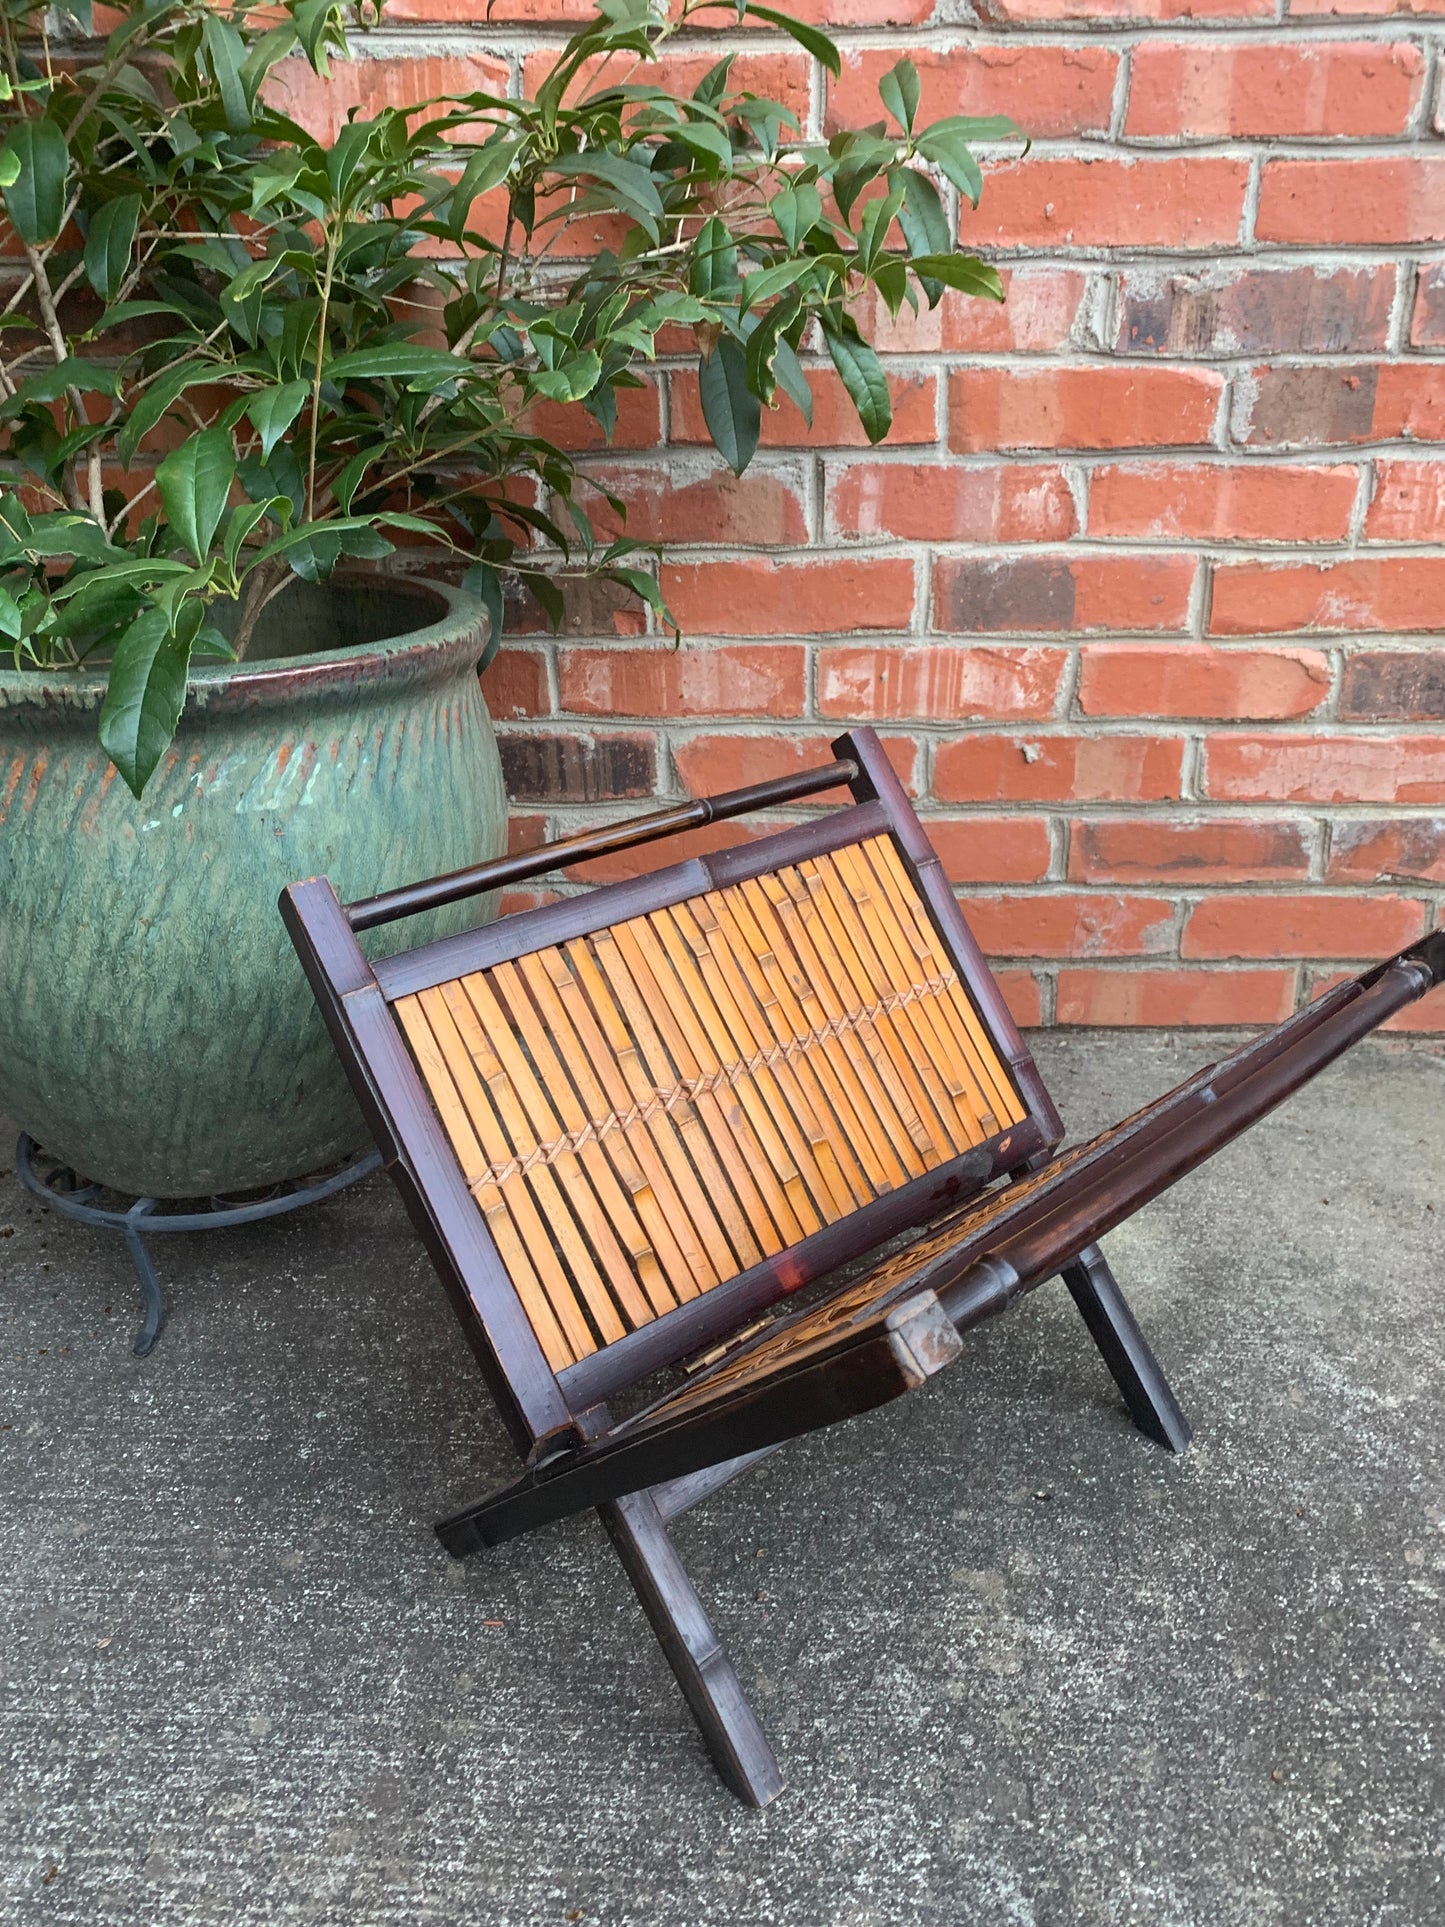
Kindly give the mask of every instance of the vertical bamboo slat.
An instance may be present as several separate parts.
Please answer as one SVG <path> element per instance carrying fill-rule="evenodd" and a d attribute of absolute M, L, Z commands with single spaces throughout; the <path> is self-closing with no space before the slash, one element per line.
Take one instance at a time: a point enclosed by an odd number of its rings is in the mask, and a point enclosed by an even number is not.
<path fill-rule="evenodd" d="M 804 1235 L 782 1181 L 790 1173 L 772 1117 L 772 1105 L 758 1074 L 740 1068 L 731 1073 L 730 1085 L 740 1113 L 734 1127 L 753 1161 L 754 1175 L 782 1245 L 794 1243 Z M 716 1072 L 733 1062 L 741 1064 L 727 1020 L 708 990 L 685 935 L 671 910 L 664 910 L 647 920 L 671 965 L 680 995 L 697 1015 L 706 1041 L 710 1068 Z"/>
<path fill-rule="evenodd" d="M 764 894 L 746 882 L 731 894 L 731 912 L 743 939 L 753 950 L 771 996 L 769 1011 L 779 1037 L 810 1040 L 818 1025 L 808 1014 L 797 990 L 795 961 L 775 922 Z M 821 1126 L 814 1150 L 837 1195 L 850 1196 L 856 1207 L 876 1195 L 851 1147 L 848 1106 L 837 1103 L 834 1080 L 830 1077 L 825 1038 L 819 1037 L 806 1051 L 802 1060 L 806 1072 L 805 1089 Z"/>
<path fill-rule="evenodd" d="M 553 1252 L 524 1188 L 514 1179 L 504 1186 L 485 1182 L 506 1147 L 480 1115 L 490 1107 L 466 1105 L 418 998 L 405 998 L 396 1007 L 404 1030 L 463 1169 L 543 1349 L 555 1369 L 592 1350 L 585 1322 L 578 1316 Z"/>
<path fill-rule="evenodd" d="M 648 1321 L 651 1312 L 638 1285 L 633 1264 L 620 1244 L 611 1214 L 604 1214 L 575 1154 L 563 1153 L 548 1165 L 536 1166 L 539 1179 L 544 1169 L 556 1174 L 547 1215 L 559 1217 L 558 1239 L 582 1284 L 589 1312 L 606 1341 L 622 1335 L 622 1324 L 604 1286 L 604 1279 L 633 1326 Z M 460 1033 L 493 1094 L 518 1155 L 525 1158 L 556 1138 L 561 1127 L 556 1114 L 526 1060 L 488 982 L 476 975 L 442 987 L 442 994 Z"/>
<path fill-rule="evenodd" d="M 609 1224 L 623 1244 L 645 1295 L 645 1302 L 634 1306 L 628 1301 L 632 1280 L 624 1277 L 616 1286 L 620 1302 L 634 1324 L 646 1323 L 652 1315 L 675 1302 L 668 1293 L 659 1260 L 638 1217 L 636 1209 L 601 1146 L 595 1140 L 581 1145 L 578 1156 Z M 542 1026 L 530 1009 L 515 965 L 503 965 L 493 972 L 491 989 L 502 1001 L 499 1010 L 507 1025 L 526 1037 L 529 1052 L 537 1066 L 536 1082 L 539 1092 L 556 1102 L 561 1125 L 568 1133 L 581 1131 L 589 1120 Z M 463 980 L 474 1002 L 475 979 Z"/>
<path fill-rule="evenodd" d="M 701 1189 L 714 1210 L 730 1244 L 736 1270 L 758 1262 L 762 1255 L 728 1176 L 733 1176 L 731 1146 L 723 1156 L 717 1128 L 721 1121 L 710 1093 L 702 1092 L 678 1104 L 675 1115 L 683 1142 L 692 1160 Z M 625 925 L 593 938 L 595 953 L 639 1050 L 647 1076 L 647 1097 L 678 1083 L 691 1083 L 697 1079 L 697 1062 L 677 1028 L 672 1026 L 677 1053 L 669 1056 L 647 1000 L 635 983 L 621 948 Z M 728 1257 L 726 1246 L 713 1250 L 718 1267 L 727 1275 Z M 743 1173 L 744 1190 L 752 1190 Z"/>
<path fill-rule="evenodd" d="M 630 1198 L 658 1256 L 659 1276 L 654 1307 L 659 1313 L 674 1307 L 678 1300 L 672 1280 L 695 1275 L 656 1185 L 661 1171 L 655 1166 L 650 1149 L 634 1145 L 634 1132 L 616 1129 L 601 1140 L 601 1147 Z M 568 1128 L 579 1130 L 589 1121 L 607 1117 L 610 1105 L 591 1058 L 565 1007 L 542 956 L 534 953 L 519 959 L 516 969 L 552 1042 L 557 1057 L 575 1082 L 578 1102 Z M 505 966 L 495 974 L 506 990 Z"/>
<path fill-rule="evenodd" d="M 639 919 L 633 924 L 619 926 L 615 933 L 618 948 L 682 1078 L 708 1084 L 721 1066 L 710 1048 L 706 1027 L 699 1014 L 678 1000 L 675 980 L 666 954 L 648 919 Z M 732 1090 L 725 1097 L 709 1087 L 698 1099 L 699 1109 L 708 1124 L 713 1143 L 746 1218 L 755 1249 L 765 1256 L 782 1247 L 783 1241 L 754 1180 L 757 1147 Z"/>
<path fill-rule="evenodd" d="M 770 957 L 749 928 L 739 892 L 713 892 L 695 905 L 699 920 L 711 916 L 712 925 L 703 924 L 714 947 L 723 946 L 736 964 L 750 996 L 761 1049 L 788 1045 L 798 1037 L 787 1022 L 767 969 Z M 823 1222 L 832 1222 L 853 1207 L 833 1150 L 826 1112 L 807 1051 L 785 1059 L 788 1075 L 782 1080 L 790 1102 L 797 1130 L 795 1148 Z"/>
<path fill-rule="evenodd" d="M 949 962 L 940 939 L 904 868 L 892 838 L 876 838 L 864 846 L 887 880 L 891 897 L 908 926 L 915 932 L 932 967 L 949 981 L 951 1002 L 986 1089 L 992 1090 L 1000 1123 L 1015 1124 L 1024 1114 L 1024 1107 L 973 1004 Z"/>
<path fill-rule="evenodd" d="M 668 1222 L 675 1230 L 687 1267 L 671 1279 L 680 1300 L 693 1298 L 720 1281 L 708 1252 L 707 1224 L 695 1225 L 673 1180 L 678 1150 L 668 1119 L 658 1123 L 634 1115 L 633 1093 L 613 1045 L 612 1028 L 595 1016 L 584 988 L 561 951 L 544 952 L 542 960 L 591 1064 L 600 1078 L 609 1110 L 602 1115 L 629 1119 L 623 1128 L 642 1168 L 647 1172 Z"/>
<path fill-rule="evenodd" d="M 458 996 L 457 986 L 449 985 L 421 993 L 422 1008 L 463 1094 L 489 1098 L 508 1143 L 510 1162 L 526 1159 L 538 1146 L 518 1099 L 487 1036 L 473 1023 L 464 1037 L 446 993 Z M 563 1275 L 557 1290 L 565 1291 L 574 1310 L 587 1309 L 606 1343 L 623 1335 L 624 1328 L 606 1292 L 600 1273 L 567 1205 L 552 1163 L 529 1164 L 521 1177 L 532 1197 L 537 1218 L 551 1237 L 553 1262 L 562 1259 L 577 1289 Z M 593 1346 L 589 1333 L 580 1341 L 583 1352 Z M 535 1263 L 543 1254 L 534 1252 Z"/>
<path fill-rule="evenodd" d="M 990 1106 L 978 1092 L 959 1043 L 939 1010 L 940 991 L 929 990 L 907 1008 L 906 1014 L 920 1050 L 915 1063 L 943 1122 L 963 1148 L 989 1135 L 998 1127 Z M 899 923 L 895 908 L 861 849 L 839 851 L 838 868 L 854 902 L 865 907 L 864 924 L 885 979 L 899 993 L 918 983 L 920 961 L 924 962 L 926 979 L 934 976 Z"/>
<path fill-rule="evenodd" d="M 657 1067 L 661 1084 L 650 1075 L 637 1038 L 620 1008 L 607 996 L 607 984 L 596 958 L 597 937 L 586 943 L 572 942 L 563 951 L 579 986 L 596 1012 L 632 1104 L 651 1114 L 645 1118 L 680 1197 L 697 1230 L 714 1281 L 734 1274 L 737 1264 L 724 1229 L 688 1155 L 684 1135 L 691 1135 L 696 1143 L 701 1137 L 689 1100 L 677 1105 L 677 1119 L 666 1108 L 651 1105 L 660 1088 L 667 1088 L 668 1070 L 658 1053 Z"/>
<path fill-rule="evenodd" d="M 829 1036 L 823 1049 L 857 1128 L 851 1140 L 855 1154 L 866 1160 L 865 1167 L 876 1192 L 907 1182 L 911 1171 L 897 1149 L 897 1120 L 866 1056 L 849 1046 L 850 1040 L 837 1034 Z M 810 933 L 807 900 L 796 900 L 785 878 L 773 873 L 759 881 L 797 960 L 808 987 L 809 1002 L 805 1005 L 820 1026 L 832 1026 L 845 1013 Z M 801 879 L 792 874 L 793 886 L 802 893 Z"/>
<path fill-rule="evenodd" d="M 956 1150 L 947 1113 L 953 1108 L 940 1100 L 910 1004 L 885 1011 L 876 1022 L 895 1070 L 916 1109 L 932 1148 L 924 1153 L 930 1164 L 944 1159 Z M 877 957 L 870 926 L 871 903 L 859 902 L 847 885 L 835 861 L 809 865 L 810 883 L 832 903 L 846 948 L 842 953 L 857 994 L 864 1003 L 878 1003 L 888 998 L 893 988 Z"/>
<path fill-rule="evenodd" d="M 671 914 L 690 947 L 707 988 L 729 1024 L 738 1061 L 744 1062 L 767 1052 L 772 1037 L 758 1015 L 736 960 L 725 942 L 714 942 L 714 932 L 705 926 L 716 921 L 694 901 L 675 906 Z M 796 1094 L 790 1065 L 768 1063 L 762 1073 L 771 1099 L 770 1126 L 773 1162 L 803 1236 L 817 1230 L 823 1222 L 805 1174 L 809 1163 L 795 1117 Z"/>

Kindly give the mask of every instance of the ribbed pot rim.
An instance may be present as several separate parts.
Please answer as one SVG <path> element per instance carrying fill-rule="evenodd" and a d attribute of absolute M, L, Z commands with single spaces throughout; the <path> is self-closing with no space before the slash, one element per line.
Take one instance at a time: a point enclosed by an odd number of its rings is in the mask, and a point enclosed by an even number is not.
<path fill-rule="evenodd" d="M 429 603 L 436 618 L 427 624 L 369 644 L 278 659 L 193 665 L 188 675 L 186 707 L 218 711 L 322 700 L 335 692 L 350 697 L 366 686 L 420 683 L 446 674 L 470 657 L 473 664 L 480 660 L 489 636 L 489 619 L 482 601 L 469 592 L 434 578 L 397 574 L 380 577 L 357 571 L 337 571 L 331 580 L 348 586 L 383 581 L 388 591 L 416 595 L 416 601 Z M 32 710 L 86 712 L 101 708 L 109 678 L 101 671 L 0 669 L 0 712 Z"/>

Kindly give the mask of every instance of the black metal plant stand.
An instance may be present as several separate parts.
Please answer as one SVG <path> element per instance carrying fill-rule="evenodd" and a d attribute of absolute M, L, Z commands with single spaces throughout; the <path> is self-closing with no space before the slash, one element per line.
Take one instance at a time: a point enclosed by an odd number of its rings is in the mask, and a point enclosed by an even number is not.
<path fill-rule="evenodd" d="M 222 1197 L 211 1198 L 202 1209 L 171 1209 L 172 1201 L 143 1196 L 126 1205 L 110 1206 L 94 1202 L 105 1194 L 104 1186 L 86 1180 L 62 1164 L 42 1178 L 35 1166 L 35 1157 L 45 1155 L 33 1139 L 22 1133 L 16 1146 L 16 1172 L 23 1186 L 71 1220 L 121 1232 L 140 1281 L 146 1313 L 132 1349 L 137 1357 L 146 1357 L 158 1340 L 166 1311 L 160 1280 L 143 1238 L 162 1233 L 190 1233 L 222 1229 L 264 1221 L 322 1201 L 373 1173 L 382 1163 L 380 1151 L 372 1149 L 338 1171 L 323 1177 L 292 1181 L 248 1202 L 232 1202 Z"/>

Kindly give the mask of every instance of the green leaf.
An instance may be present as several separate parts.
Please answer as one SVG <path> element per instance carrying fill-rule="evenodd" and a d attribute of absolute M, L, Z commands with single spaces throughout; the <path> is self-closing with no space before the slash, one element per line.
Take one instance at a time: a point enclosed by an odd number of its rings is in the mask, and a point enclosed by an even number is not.
<path fill-rule="evenodd" d="M 187 634 L 193 637 L 204 615 L 205 602 L 199 598 L 218 583 L 218 560 L 203 567 L 187 570 L 180 577 L 167 579 L 152 591 L 152 600 L 158 606 L 164 608 L 173 625 L 187 624 Z"/>
<path fill-rule="evenodd" d="M 760 321 L 749 337 L 746 346 L 746 359 L 748 386 L 764 404 L 771 405 L 777 384 L 774 361 L 784 330 L 797 316 L 801 307 L 801 298 L 795 291 L 776 304 Z"/>
<path fill-rule="evenodd" d="M 849 221 L 854 207 L 862 193 L 884 170 L 887 161 L 891 159 L 891 149 L 883 154 L 866 153 L 854 164 L 840 166 L 835 172 L 832 179 L 834 198 L 844 221 Z"/>
<path fill-rule="evenodd" d="M 751 0 L 743 9 L 746 15 L 766 21 L 784 31 L 815 58 L 819 60 L 835 79 L 840 78 L 841 64 L 838 50 L 829 37 L 814 27 L 794 19 L 789 15 L 764 5 L 752 4 Z"/>
<path fill-rule="evenodd" d="M 741 312 L 747 313 L 749 309 L 770 299 L 818 271 L 819 263 L 815 257 L 805 257 L 779 263 L 746 277 L 743 283 Z"/>
<path fill-rule="evenodd" d="M 215 381 L 217 370 L 211 363 L 193 363 L 173 370 L 167 377 L 158 380 L 140 396 L 124 426 L 118 434 L 116 444 L 122 463 L 128 467 L 145 435 L 156 426 L 187 387 Z"/>
<path fill-rule="evenodd" d="M 18 156 L 7 148 L 0 152 L 0 188 L 10 188 L 19 178 L 22 165 Z"/>
<path fill-rule="evenodd" d="M 159 557 L 133 557 L 73 576 L 52 591 L 54 599 L 81 602 L 110 599 L 118 589 L 139 588 L 146 584 L 192 573 L 188 565 L 176 560 Z"/>
<path fill-rule="evenodd" d="M 555 369 L 537 371 L 531 378 L 530 387 L 535 393 L 549 400 L 564 402 L 578 400 L 592 392 L 601 376 L 602 361 L 595 351 L 589 350 L 574 356 Z"/>
<path fill-rule="evenodd" d="M 245 42 L 235 28 L 213 11 L 207 10 L 201 33 L 212 77 L 220 93 L 227 126 L 232 133 L 246 132 L 251 124 L 251 105 L 242 77 L 242 69 L 246 56 Z"/>
<path fill-rule="evenodd" d="M 219 295 L 221 308 L 234 329 L 251 346 L 257 345 L 261 328 L 264 298 L 262 284 L 251 278 L 248 270 L 221 289 Z"/>
<path fill-rule="evenodd" d="M 929 130 L 918 140 L 918 151 L 927 159 L 935 163 L 944 174 L 976 207 L 981 196 L 983 184 L 982 173 L 962 135 L 948 130 L 943 124 Z"/>
<path fill-rule="evenodd" d="M 2 189 L 6 208 L 21 240 L 35 247 L 56 239 L 65 216 L 69 153 L 61 128 L 49 119 L 26 119 L 13 126 L 4 150 L 19 167 L 14 179 Z"/>
<path fill-rule="evenodd" d="M 66 462 L 96 442 L 105 439 L 110 431 L 109 423 L 85 422 L 67 433 L 54 447 L 54 459 L 60 463 Z"/>
<path fill-rule="evenodd" d="M 895 137 L 886 136 L 884 123 L 879 122 L 862 129 L 842 130 L 831 136 L 828 142 L 828 153 L 840 170 L 856 170 L 866 166 L 876 172 L 893 164 L 897 159 L 899 143 Z"/>
<path fill-rule="evenodd" d="M 526 236 L 530 239 L 536 222 L 536 193 L 534 184 L 514 181 L 508 187 L 508 207 L 509 217 L 518 223 Z"/>
<path fill-rule="evenodd" d="M 725 93 L 730 71 L 736 56 L 730 52 L 708 70 L 694 88 L 691 98 L 704 108 L 717 110 Z"/>
<path fill-rule="evenodd" d="M 273 516 L 283 527 L 291 514 L 291 504 L 286 497 L 271 497 L 258 502 L 241 503 L 231 510 L 227 518 L 223 544 L 226 560 L 234 575 L 237 571 L 242 549 L 246 539 L 267 516 Z"/>
<path fill-rule="evenodd" d="M 0 495 L 0 567 L 10 566 L 24 553 L 33 534 L 33 522 L 18 495 L 4 490 Z"/>
<path fill-rule="evenodd" d="M 436 522 L 428 517 L 400 511 L 379 511 L 374 518 L 376 522 L 391 527 L 406 530 L 435 539 L 440 539 Z"/>
<path fill-rule="evenodd" d="M 716 163 L 717 168 L 726 170 L 731 167 L 733 159 L 731 142 L 725 130 L 705 120 L 700 119 L 680 124 L 670 130 L 670 138 L 704 159 Z"/>
<path fill-rule="evenodd" d="M 82 358 L 73 356 L 47 369 L 43 369 L 21 382 L 14 395 L 7 398 L 0 410 L 0 419 L 9 419 L 20 413 L 29 402 L 47 404 L 57 400 L 72 388 L 80 392 L 115 396 L 119 377 L 116 372 Z"/>
<path fill-rule="evenodd" d="M 20 606 L 8 591 L 0 587 L 0 633 L 13 640 L 19 639 L 22 632 L 23 618 Z"/>
<path fill-rule="evenodd" d="M 89 561 L 103 562 L 117 553 L 106 540 L 103 530 L 89 515 L 67 512 L 55 512 L 36 516 L 23 534 L 23 547 L 36 557 L 55 557 L 70 556 Z"/>
<path fill-rule="evenodd" d="M 927 175 L 915 170 L 904 170 L 904 201 L 899 213 L 899 222 L 911 253 L 920 254 L 949 252 L 953 239 L 951 226 L 937 189 Z"/>
<path fill-rule="evenodd" d="M 883 104 L 906 132 L 911 133 L 920 101 L 921 93 L 917 70 L 913 62 L 905 56 L 883 75 L 879 83 L 879 93 Z"/>
<path fill-rule="evenodd" d="M 277 62 L 291 52 L 298 43 L 298 34 L 289 18 L 260 36 L 252 45 L 241 70 L 241 77 L 248 99 L 254 103 L 263 81 Z M 272 121 L 282 118 L 272 115 Z"/>
<path fill-rule="evenodd" d="M 495 657 L 503 639 L 504 625 L 504 603 L 501 577 L 495 568 L 485 562 L 476 562 L 463 575 L 461 586 L 481 598 L 487 613 L 489 624 L 489 638 L 478 666 L 478 673 L 484 672 Z"/>
<path fill-rule="evenodd" d="M 255 555 L 252 562 L 264 562 L 276 557 L 291 557 L 294 551 L 305 548 L 311 555 L 312 560 L 330 550 L 330 559 L 324 562 L 327 571 L 340 553 L 342 542 L 380 540 L 384 545 L 378 549 L 352 548 L 347 553 L 368 553 L 377 556 L 391 552 L 391 544 L 376 536 L 371 517 L 337 518 L 324 523 L 310 522 L 287 532 L 268 544 Z M 321 579 L 313 575 L 308 580 Z M 304 568 L 297 572 L 306 574 Z"/>
<path fill-rule="evenodd" d="M 886 376 L 875 353 L 855 333 L 833 328 L 824 324 L 824 338 L 830 355 L 855 408 L 870 443 L 876 444 L 886 436 L 891 426 L 891 404 Z"/>
<path fill-rule="evenodd" d="M 562 593 L 557 584 L 546 574 L 539 570 L 518 569 L 518 577 L 532 593 L 546 614 L 554 632 L 560 628 L 565 614 L 565 605 Z"/>
<path fill-rule="evenodd" d="M 175 735 L 185 699 L 190 640 L 175 632 L 163 611 L 152 607 L 139 616 L 124 633 L 116 647 L 99 724 L 100 742 L 137 799 Z"/>
<path fill-rule="evenodd" d="M 187 319 L 191 318 L 184 309 L 172 303 L 147 300 L 136 300 L 123 302 L 107 308 L 89 331 L 90 338 L 96 338 L 112 327 L 119 327 L 132 320 L 151 316 L 166 315 Z"/>
<path fill-rule="evenodd" d="M 626 567 L 610 566 L 604 572 L 607 578 L 630 590 L 650 607 L 664 626 L 678 633 L 678 624 L 663 596 L 657 580 L 647 572 Z"/>
<path fill-rule="evenodd" d="M 238 659 L 235 649 L 223 633 L 212 625 L 207 624 L 200 628 L 192 646 L 192 656 L 219 660 L 234 661 Z"/>
<path fill-rule="evenodd" d="M 340 21 L 340 9 L 335 0 L 302 0 L 293 10 L 293 18 L 298 36 L 312 66 L 322 79 L 329 79 L 328 52 L 330 48 L 346 48 Z"/>
<path fill-rule="evenodd" d="M 875 264 L 870 272 L 870 277 L 883 297 L 891 315 L 896 318 L 905 299 L 909 298 L 907 276 L 903 262 L 896 257 L 890 257 L 884 261 Z M 925 282 L 925 290 L 933 285 Z"/>
<path fill-rule="evenodd" d="M 363 448 L 350 458 L 332 484 L 332 491 L 343 515 L 350 516 L 353 499 L 367 469 L 387 452 L 385 442 Z"/>
<path fill-rule="evenodd" d="M 237 472 L 229 433 L 216 427 L 191 437 L 156 466 L 156 483 L 163 507 L 172 528 L 200 563 L 205 562 Z"/>
<path fill-rule="evenodd" d="M 769 204 L 769 210 L 789 251 L 796 252 L 805 238 L 822 218 L 822 202 L 817 189 L 810 183 L 802 183 L 796 187 L 783 190 Z"/>
<path fill-rule="evenodd" d="M 653 334 L 667 322 L 689 325 L 714 318 L 710 310 L 693 295 L 679 291 L 664 291 L 651 300 L 646 307 L 636 312 L 638 324 Z"/>
<path fill-rule="evenodd" d="M 261 437 L 261 460 L 269 461 L 273 448 L 295 421 L 305 403 L 310 391 L 310 384 L 302 380 L 295 380 L 260 392 L 249 399 L 245 409 L 246 415 Z"/>
<path fill-rule="evenodd" d="M 394 552 L 394 545 L 372 528 L 338 531 L 333 527 L 318 524 L 286 551 L 286 558 L 294 572 L 307 582 L 315 583 L 327 580 L 343 554 L 364 559 L 379 559 Z"/>
<path fill-rule="evenodd" d="M 589 176 L 605 182 L 621 194 L 645 208 L 651 214 L 659 216 L 663 213 L 663 205 L 650 168 L 600 147 L 560 157 L 552 163 L 553 171 L 570 176 Z"/>
<path fill-rule="evenodd" d="M 813 398 L 810 384 L 793 348 L 786 339 L 779 339 L 774 352 L 773 369 L 777 384 L 799 409 L 808 425 L 813 425 Z"/>
<path fill-rule="evenodd" d="M 467 364 L 460 358 L 441 350 L 405 343 L 393 343 L 340 355 L 325 364 L 326 378 L 334 381 L 395 378 L 409 380 L 428 375 L 438 380 L 454 379 L 466 371 Z"/>
<path fill-rule="evenodd" d="M 1022 137 L 1021 129 L 1011 118 L 1004 116 L 951 116 L 931 124 L 926 131 L 925 138 L 941 135 L 966 141 L 993 141 Z"/>
<path fill-rule="evenodd" d="M 737 118 L 747 126 L 766 156 L 772 161 L 778 158 L 784 128 L 800 135 L 801 129 L 797 115 L 788 107 L 768 98 L 746 95 L 734 102 L 732 110 Z"/>
<path fill-rule="evenodd" d="M 868 202 L 863 210 L 859 225 L 859 266 L 870 272 L 884 249 L 894 220 L 902 205 L 904 191 L 902 185 L 891 185 L 889 193 L 885 197 Z"/>
<path fill-rule="evenodd" d="M 907 265 L 922 279 L 931 279 L 974 296 L 1001 302 L 1005 299 L 1005 292 L 998 271 L 975 257 L 953 252 L 914 257 Z"/>
<path fill-rule="evenodd" d="M 380 121 L 352 120 L 340 129 L 326 157 L 325 168 L 332 192 L 338 204 L 344 207 L 348 202 L 347 192 L 381 127 Z"/>
<path fill-rule="evenodd" d="M 238 474 L 246 494 L 253 502 L 281 496 L 291 503 L 294 518 L 302 517 L 305 497 L 305 479 L 297 455 L 289 443 L 282 441 L 274 449 L 270 461 L 263 464 L 253 455 L 242 457 L 238 464 Z"/>
<path fill-rule="evenodd" d="M 590 149 L 580 154 L 564 156 L 552 163 L 552 171 L 565 176 L 589 176 L 607 184 L 620 207 L 643 226 L 655 242 L 664 210 L 657 186 L 649 169 L 603 150 Z"/>
<path fill-rule="evenodd" d="M 109 302 L 123 284 L 129 266 L 142 204 L 140 195 L 131 194 L 106 202 L 92 216 L 84 250 L 85 273 L 96 293 Z"/>
<path fill-rule="evenodd" d="M 277 272 L 288 264 L 282 255 L 271 255 L 252 262 L 238 272 L 232 274 L 221 296 L 223 303 L 233 310 L 243 305 Z"/>
<path fill-rule="evenodd" d="M 737 251 L 728 228 L 719 216 L 713 214 L 703 224 L 694 242 L 689 262 L 688 275 L 689 292 L 694 296 L 705 299 L 725 298 L 735 292 L 738 284 Z"/>
<path fill-rule="evenodd" d="M 742 343 L 725 334 L 709 357 L 700 362 L 699 383 L 703 414 L 713 441 L 735 474 L 742 475 L 757 449 L 761 424 L 761 404 L 748 387 L 746 351 Z"/>
<path fill-rule="evenodd" d="M 518 154 L 519 143 L 510 137 L 494 137 L 467 161 L 450 200 L 447 225 L 453 238 L 459 241 L 465 230 L 468 215 L 474 201 L 504 180 Z"/>
<path fill-rule="evenodd" d="M 296 183 L 308 169 L 308 157 L 300 154 L 279 152 L 255 162 L 249 176 L 251 194 L 250 213 L 254 217 L 284 194 L 290 193 Z"/>

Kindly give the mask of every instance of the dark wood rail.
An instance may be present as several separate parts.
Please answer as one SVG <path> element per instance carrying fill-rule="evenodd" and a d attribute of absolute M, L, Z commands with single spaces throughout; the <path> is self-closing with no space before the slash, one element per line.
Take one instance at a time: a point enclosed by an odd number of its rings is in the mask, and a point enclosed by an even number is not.
<path fill-rule="evenodd" d="M 538 847 L 422 881 L 342 906 L 352 930 L 362 930 L 450 904 L 474 894 L 515 884 L 576 862 L 611 854 L 687 830 L 789 802 L 852 783 L 859 776 L 856 762 L 845 758 L 784 778 L 776 779 L 578 833 Z"/>

